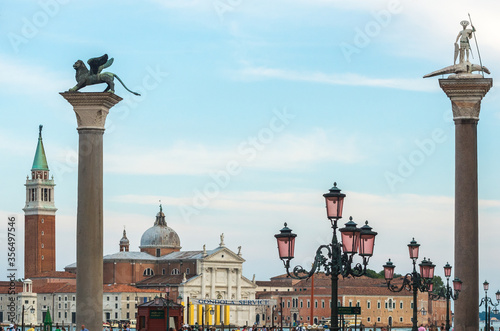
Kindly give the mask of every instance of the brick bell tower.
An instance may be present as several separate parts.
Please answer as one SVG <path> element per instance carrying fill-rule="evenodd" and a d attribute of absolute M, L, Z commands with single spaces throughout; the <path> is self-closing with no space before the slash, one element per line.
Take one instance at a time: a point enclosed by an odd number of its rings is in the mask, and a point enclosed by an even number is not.
<path fill-rule="evenodd" d="M 25 213 L 25 279 L 41 273 L 48 272 L 56 270 L 55 257 L 55 216 L 56 210 L 54 202 L 54 180 L 49 178 L 49 170 L 42 139 L 42 125 L 40 125 L 38 142 L 34 159 L 31 171 L 31 178 L 27 177 L 25 185 L 26 187 L 26 203 L 23 209 Z"/>

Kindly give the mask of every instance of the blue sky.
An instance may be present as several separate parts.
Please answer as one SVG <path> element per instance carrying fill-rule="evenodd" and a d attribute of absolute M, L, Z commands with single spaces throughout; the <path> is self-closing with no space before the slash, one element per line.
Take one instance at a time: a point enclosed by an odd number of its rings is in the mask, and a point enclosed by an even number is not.
<path fill-rule="evenodd" d="M 328 191 L 334 180 L 347 196 L 344 213 L 361 225 L 366 219 L 379 234 L 369 268 L 377 270 L 391 257 L 400 273 L 411 271 L 406 246 L 413 237 L 421 244 L 421 256 L 430 257 L 437 266 L 437 274 L 443 276 L 442 267 L 447 262 L 453 265 L 454 128 L 450 101 L 438 87 L 437 78 L 421 79 L 425 74 L 452 64 L 453 43 L 469 11 L 474 21 L 483 63 L 494 75 L 500 68 L 500 49 L 496 36 L 500 4 L 493 1 L 412 1 L 338 1 L 318 0 L 258 1 L 236 0 L 180 1 L 92 1 L 46 0 L 6 2 L 0 7 L 0 95 L 1 101 L 0 142 L 2 186 L 0 193 L 0 218 L 17 214 L 22 221 L 25 196 L 24 180 L 32 165 L 40 123 L 44 125 L 43 137 L 49 165 L 56 182 L 57 230 L 57 269 L 75 261 L 75 245 L 78 137 L 75 117 L 69 104 L 58 94 L 75 85 L 73 63 L 107 53 L 116 60 L 108 70 L 119 75 L 130 89 L 142 92 L 142 97 L 133 96 L 117 84 L 116 93 L 125 99 L 110 111 L 105 135 L 104 158 L 105 254 L 116 252 L 124 225 L 133 250 L 138 250 L 141 234 L 152 225 L 161 199 L 169 226 L 178 232 L 184 251 L 217 247 L 221 232 L 229 249 L 242 248 L 245 276 L 264 280 L 285 271 L 277 255 L 274 236 L 285 222 L 298 234 L 295 263 L 309 266 L 318 245 L 331 241 L 322 194 Z M 500 197 L 497 172 L 500 123 L 497 88 L 493 87 L 483 101 L 478 130 L 480 219 L 480 279 L 490 281 L 492 289 L 500 288 L 494 277 L 500 271 L 496 263 L 496 221 L 500 216 Z M 22 254 L 25 239 L 18 237 L 18 252 Z M 85 92 L 104 90 L 103 86 L 85 88 Z M 479 63 L 473 41 L 473 62 Z M 6 270 L 6 256 L 0 264 Z M 23 275 L 21 259 L 18 274 Z M 6 241 L 5 229 L 0 241 Z"/>

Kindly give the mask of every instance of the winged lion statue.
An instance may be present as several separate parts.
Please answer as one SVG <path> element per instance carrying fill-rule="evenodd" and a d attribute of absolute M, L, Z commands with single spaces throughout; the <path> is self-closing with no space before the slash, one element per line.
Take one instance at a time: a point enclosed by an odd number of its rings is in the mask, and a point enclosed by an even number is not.
<path fill-rule="evenodd" d="M 103 56 L 89 59 L 87 62 L 90 66 L 90 70 L 86 67 L 85 63 L 81 60 L 76 61 L 73 66 L 76 71 L 75 75 L 77 83 L 74 87 L 70 88 L 68 92 L 75 92 L 86 86 L 95 84 L 106 83 L 108 87 L 102 92 L 109 92 L 114 93 L 114 78 L 116 77 L 126 90 L 135 95 L 141 96 L 140 94 L 129 89 L 125 85 L 118 75 L 110 72 L 102 72 L 102 70 L 112 65 L 114 58 L 108 58 L 108 54 L 104 54 Z"/>

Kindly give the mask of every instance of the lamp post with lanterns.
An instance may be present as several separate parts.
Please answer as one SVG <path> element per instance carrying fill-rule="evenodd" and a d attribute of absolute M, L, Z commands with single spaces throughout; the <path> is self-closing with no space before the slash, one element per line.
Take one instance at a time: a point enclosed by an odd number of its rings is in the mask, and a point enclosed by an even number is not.
<path fill-rule="evenodd" d="M 413 308 L 412 331 L 418 331 L 417 322 L 417 294 L 419 289 L 421 292 L 432 291 L 433 284 L 431 283 L 434 276 L 434 270 L 435 266 L 431 261 L 424 258 L 422 262 L 419 265 L 420 269 L 420 273 L 417 272 L 416 267 L 416 260 L 418 259 L 419 247 L 420 245 L 413 239 L 408 245 L 410 258 L 412 259 L 413 266 L 413 270 L 411 273 L 407 273 L 403 278 L 403 282 L 400 287 L 396 285 L 391 284 L 394 274 L 395 265 L 389 260 L 384 266 L 384 274 L 387 284 L 389 290 L 393 292 L 399 292 L 405 289 L 413 292 Z"/>
<path fill-rule="evenodd" d="M 493 313 L 498 315 L 498 309 L 496 308 L 500 303 L 500 291 L 496 291 L 496 298 L 497 302 L 495 305 L 492 301 L 491 298 L 487 296 L 487 292 L 489 288 L 489 284 L 486 280 L 483 284 L 483 288 L 485 292 L 485 297 L 481 299 L 481 301 L 479 305 L 480 307 L 484 302 L 485 306 L 485 330 L 490 330 L 491 306 L 488 311 L 488 303 L 492 306 L 494 307 Z"/>
<path fill-rule="evenodd" d="M 458 278 L 453 279 L 453 290 L 449 284 L 449 280 L 451 273 L 452 266 L 447 263 L 444 267 L 444 271 L 447 282 L 446 287 L 442 288 L 437 294 L 432 293 L 431 292 L 429 296 L 431 300 L 437 300 L 442 298 L 446 298 L 446 321 L 445 330 L 449 331 L 451 327 L 450 318 L 450 299 L 457 300 L 460 292 L 462 288 L 462 281 Z"/>
<path fill-rule="evenodd" d="M 294 252 L 296 233 L 295 235 L 285 222 L 284 228 L 280 230 L 280 233 L 275 235 L 278 245 L 279 257 L 283 262 L 289 277 L 296 279 L 306 279 L 312 276 L 316 272 L 324 268 L 326 275 L 331 277 L 331 315 L 330 326 L 331 330 L 338 330 L 338 281 L 339 275 L 346 277 L 350 276 L 359 277 L 366 273 L 366 269 L 369 259 L 373 254 L 375 236 L 378 234 L 372 230 L 367 221 L 363 227 L 357 228 L 351 217 L 344 227 L 339 229 L 341 236 L 341 243 L 337 238 L 337 222 L 342 216 L 343 207 L 345 195 L 337 187 L 335 182 L 334 185 L 324 196 L 326 203 L 327 216 L 330 221 L 333 233 L 331 244 L 321 245 L 317 250 L 312 267 L 309 271 L 300 266 L 295 266 L 291 272 L 290 267 L 290 260 L 294 258 Z M 357 252 L 362 258 L 362 263 L 356 263 L 353 267 L 353 257 Z"/>

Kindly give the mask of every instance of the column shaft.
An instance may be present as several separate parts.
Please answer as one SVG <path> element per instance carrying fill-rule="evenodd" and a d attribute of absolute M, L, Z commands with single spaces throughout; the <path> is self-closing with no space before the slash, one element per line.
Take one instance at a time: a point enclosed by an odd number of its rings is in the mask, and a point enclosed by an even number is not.
<path fill-rule="evenodd" d="M 79 129 L 78 194 L 77 231 L 77 301 L 76 306 L 78 327 L 84 323 L 89 330 L 94 330 L 98 325 L 102 329 L 103 279 L 103 161 L 103 136 L 104 130 L 94 129 Z M 97 319 L 101 323 L 95 326 Z"/>
<path fill-rule="evenodd" d="M 477 150 L 477 125 L 479 118 L 481 100 L 492 86 L 492 79 L 476 78 L 451 78 L 439 80 L 441 87 L 450 99 L 452 103 L 452 108 L 455 125 L 455 252 L 455 276 L 463 280 L 463 285 L 459 300 L 455 301 L 455 331 L 477 331 L 478 327 L 479 310 L 478 306 L 479 298 L 479 261 L 478 248 L 479 244 L 478 231 L 478 176 L 477 171 L 478 167 Z"/>
<path fill-rule="evenodd" d="M 113 93 L 95 93 L 65 92 L 60 94 L 73 106 L 77 120 L 79 136 L 78 183 L 77 234 L 76 321 L 79 329 L 83 324 L 91 331 L 97 331 L 102 330 L 103 312 L 103 137 L 106 118 L 110 108 L 123 99 Z"/>

